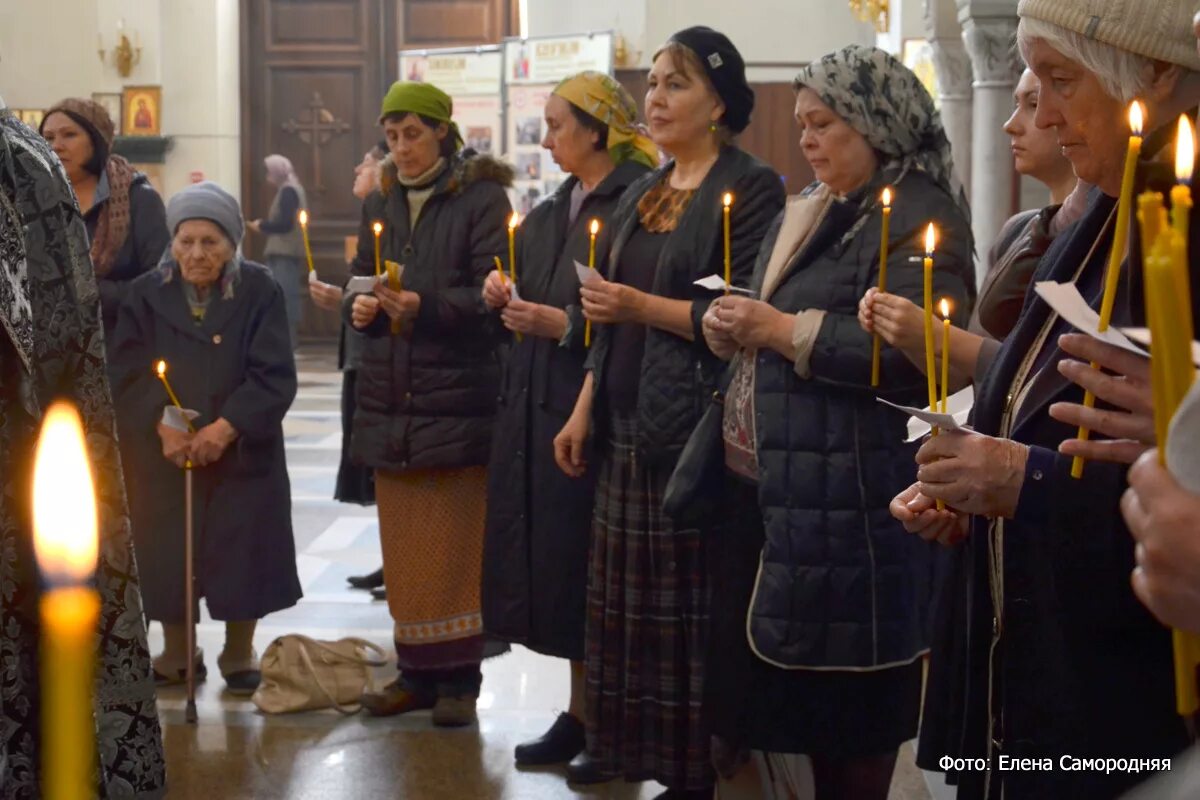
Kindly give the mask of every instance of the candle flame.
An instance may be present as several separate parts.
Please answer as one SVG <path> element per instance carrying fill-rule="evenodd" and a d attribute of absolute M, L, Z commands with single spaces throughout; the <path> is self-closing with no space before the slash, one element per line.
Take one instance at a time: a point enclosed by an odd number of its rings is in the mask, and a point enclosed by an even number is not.
<path fill-rule="evenodd" d="M 597 235 L 600 229 L 600 221 L 597 219 L 592 219 L 590 225 L 590 233 L 593 237 Z"/>
<path fill-rule="evenodd" d="M 167 364 L 164 360 L 160 360 L 156 364 L 155 368 L 158 377 L 163 378 L 167 371 Z"/>
<path fill-rule="evenodd" d="M 381 236 L 383 229 L 383 223 L 376 221 L 373 225 L 373 230 L 376 237 Z"/>
<path fill-rule="evenodd" d="M 302 209 L 299 213 L 298 219 L 301 227 L 306 227 L 308 223 L 309 218 L 307 210 Z"/>
<path fill-rule="evenodd" d="M 733 195 L 727 192 L 723 195 L 723 199 L 722 201 L 725 208 L 729 208 L 732 204 L 733 200 Z"/>
<path fill-rule="evenodd" d="M 1145 114 L 1142 104 L 1136 100 L 1131 103 L 1129 111 L 1129 125 L 1132 136 L 1141 137 L 1144 128 Z"/>
<path fill-rule="evenodd" d="M 884 187 L 881 198 L 882 204 L 886 207 L 890 207 L 892 200 L 892 191 L 890 187 Z"/>
<path fill-rule="evenodd" d="M 43 422 L 35 457 L 33 480 L 34 549 L 39 567 L 44 575 L 59 581 L 68 580 L 73 583 L 83 583 L 95 572 L 98 552 L 97 514 L 91 469 L 87 455 L 82 421 L 76 408 L 67 402 L 57 402 L 48 409 Z"/>
<path fill-rule="evenodd" d="M 939 308 L 942 318 L 949 319 L 951 312 L 951 301 L 947 298 L 942 298 L 939 303 Z"/>
<path fill-rule="evenodd" d="M 927 228 L 925 236 L 925 249 L 928 256 L 932 256 L 935 248 L 936 240 L 936 231 L 933 223 L 931 221 Z"/>
<path fill-rule="evenodd" d="M 509 219 L 508 228 L 511 230 L 515 229 L 519 224 L 521 219 L 519 214 L 515 209 Z"/>
<path fill-rule="evenodd" d="M 1191 122 L 1186 114 L 1179 117 L 1178 132 L 1176 144 L 1175 169 L 1177 180 L 1182 183 L 1190 183 L 1192 177 L 1195 158 L 1195 137 Z"/>

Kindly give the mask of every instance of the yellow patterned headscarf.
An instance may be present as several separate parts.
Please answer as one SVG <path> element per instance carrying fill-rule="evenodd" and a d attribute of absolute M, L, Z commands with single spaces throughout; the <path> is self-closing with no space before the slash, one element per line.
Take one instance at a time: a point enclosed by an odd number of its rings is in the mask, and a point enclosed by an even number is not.
<path fill-rule="evenodd" d="M 609 127 L 606 148 L 617 165 L 631 160 L 651 168 L 658 167 L 658 149 L 651 140 L 636 127 L 637 107 L 632 97 L 618 82 L 608 75 L 594 71 L 584 71 L 562 81 L 552 92 Z"/>

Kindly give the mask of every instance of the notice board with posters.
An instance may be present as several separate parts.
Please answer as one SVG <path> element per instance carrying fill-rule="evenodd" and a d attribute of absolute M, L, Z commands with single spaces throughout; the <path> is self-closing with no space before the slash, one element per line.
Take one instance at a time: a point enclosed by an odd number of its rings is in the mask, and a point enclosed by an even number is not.
<path fill-rule="evenodd" d="M 505 40 L 503 73 L 506 116 L 505 152 L 517 171 L 513 200 L 514 208 L 524 216 L 541 200 L 558 189 L 566 177 L 541 145 L 545 133 L 544 106 L 554 88 L 564 79 L 581 71 L 592 70 L 612 75 L 614 33 L 608 31 L 576 35 Z"/>
<path fill-rule="evenodd" d="M 431 83 L 451 96 L 453 103 L 453 118 L 459 127 L 466 146 L 479 152 L 498 156 L 503 149 L 504 119 L 502 74 L 503 70 L 503 53 L 499 46 L 401 51 L 399 55 L 399 74 L 401 80 Z"/>

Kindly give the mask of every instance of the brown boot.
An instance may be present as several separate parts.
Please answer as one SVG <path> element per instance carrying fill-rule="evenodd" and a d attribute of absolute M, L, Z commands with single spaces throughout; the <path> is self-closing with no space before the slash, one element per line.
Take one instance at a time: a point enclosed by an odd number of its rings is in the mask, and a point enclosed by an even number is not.
<path fill-rule="evenodd" d="M 409 712 L 434 708 L 438 698 L 433 694 L 417 691 L 405 684 L 403 678 L 399 677 L 378 691 L 372 692 L 364 692 L 360 701 L 365 710 L 372 716 L 390 716 Z"/>
<path fill-rule="evenodd" d="M 433 724 L 440 727 L 463 727 L 477 723 L 476 702 L 477 698 L 473 695 L 438 696 L 433 708 L 432 717 Z"/>

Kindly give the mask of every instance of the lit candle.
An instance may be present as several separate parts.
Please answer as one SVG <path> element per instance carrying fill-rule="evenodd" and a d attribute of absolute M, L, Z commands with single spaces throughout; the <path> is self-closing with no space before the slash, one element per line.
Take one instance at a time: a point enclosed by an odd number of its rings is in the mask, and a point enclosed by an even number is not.
<path fill-rule="evenodd" d="M 1172 224 L 1186 243 L 1188 236 L 1188 222 L 1193 203 L 1190 190 L 1190 185 L 1195 157 L 1194 132 L 1187 114 L 1179 116 L 1175 160 L 1177 183 L 1172 189 L 1170 195 L 1172 209 L 1171 214 Z"/>
<path fill-rule="evenodd" d="M 730 293 L 731 281 L 731 239 L 730 220 L 731 206 L 734 198 L 732 194 L 727 192 L 723 196 L 723 221 L 724 243 L 724 269 L 725 291 L 726 296 Z"/>
<path fill-rule="evenodd" d="M 929 410 L 936 413 L 937 405 L 936 369 L 934 349 L 933 300 L 933 257 L 936 241 L 936 232 L 932 222 L 928 225 L 925 237 L 926 255 L 924 261 L 924 319 Z M 938 429 L 935 425 L 931 431 L 934 436 L 938 435 Z"/>
<path fill-rule="evenodd" d="M 163 360 L 159 360 L 156 365 L 156 373 L 160 380 L 163 384 L 173 405 L 182 411 L 183 408 L 170 383 L 167 377 L 167 363 Z M 183 415 L 190 431 L 194 433 L 195 429 L 191 419 L 187 415 Z M 190 461 L 188 465 L 190 468 Z"/>
<path fill-rule="evenodd" d="M 1142 146 L 1142 130 L 1144 122 L 1144 112 L 1141 103 L 1134 100 L 1129 109 L 1129 125 L 1131 133 L 1128 143 L 1121 190 L 1118 200 L 1116 225 L 1105 277 L 1105 285 L 1099 317 L 1098 331 L 1103 332 L 1107 330 L 1110 323 L 1119 281 L 1121 265 L 1124 261 L 1132 208 L 1132 192 L 1138 157 Z M 1072 461 L 1071 476 L 1078 479 L 1082 477 L 1084 458 L 1077 456 Z M 1095 397 L 1091 391 L 1086 391 L 1083 404 L 1089 408 L 1094 407 Z M 1078 440 L 1086 440 L 1091 432 L 1084 426 L 1079 426 Z M 1093 362 L 1093 369 L 1100 368 Z"/>
<path fill-rule="evenodd" d="M 374 255 L 375 275 L 379 278 L 382 274 L 381 251 L 380 247 L 381 237 L 383 230 L 383 224 L 379 221 L 375 221 L 372 227 L 374 236 Z"/>
<path fill-rule="evenodd" d="M 1172 240 L 1171 264 L 1175 272 L 1176 299 L 1179 304 L 1179 324 L 1184 327 L 1183 335 L 1188 343 L 1193 339 L 1192 312 L 1187 252 L 1189 229 L 1189 218 L 1193 203 L 1190 188 L 1195 158 L 1195 136 L 1190 120 L 1186 115 L 1181 115 L 1179 120 L 1175 159 L 1177 183 L 1171 190 L 1172 209 L 1171 214 L 1172 226 L 1179 236 Z"/>
<path fill-rule="evenodd" d="M 600 228 L 600 223 L 598 219 L 592 219 L 589 228 L 590 237 L 588 267 L 593 271 L 595 268 L 595 248 L 596 238 Z M 590 347 L 592 326 L 590 320 L 585 321 L 585 347 Z"/>
<path fill-rule="evenodd" d="M 514 290 L 517 284 L 517 269 L 515 255 L 515 231 L 520 223 L 520 215 L 514 210 L 511 215 L 508 224 L 509 271 L 509 274 Z M 519 332 L 515 332 L 515 338 L 517 342 L 523 341 L 523 335 Z"/>
<path fill-rule="evenodd" d="M 517 273 L 515 255 L 515 231 L 520 223 L 520 215 L 514 210 L 508 222 L 509 271 L 510 277 L 514 285 L 517 283 Z"/>
<path fill-rule="evenodd" d="M 879 275 L 878 290 L 881 294 L 887 291 L 887 262 L 888 256 L 892 192 L 890 187 L 886 187 L 882 192 L 881 201 L 883 205 L 881 239 L 879 262 Z M 871 377 L 871 387 L 879 387 L 882 338 L 877 332 L 873 337 Z"/>
<path fill-rule="evenodd" d="M 941 389 L 940 412 L 944 414 L 948 413 L 950 346 L 951 320 L 950 318 L 951 304 L 948 298 L 944 298 L 939 302 L 939 307 L 943 321 L 942 353 L 941 370 Z"/>
<path fill-rule="evenodd" d="M 49 588 L 40 599 L 41 643 L 39 658 L 41 681 L 42 752 L 41 756 L 42 796 L 48 800 L 71 800 L 93 796 L 96 746 L 93 695 L 96 660 L 96 638 L 100 607 L 99 595 L 88 585 L 95 572 L 98 554 L 97 515 L 93 484 L 81 418 L 73 406 L 62 402 L 52 405 L 46 413 L 36 451 L 33 478 L 34 549 L 39 569 Z"/>
<path fill-rule="evenodd" d="M 308 268 L 310 275 L 315 275 L 315 271 L 309 237 L 308 228 L 309 216 L 307 210 L 303 209 L 299 212 L 298 218 L 299 224 L 302 234 L 305 251 L 307 259 Z"/>

